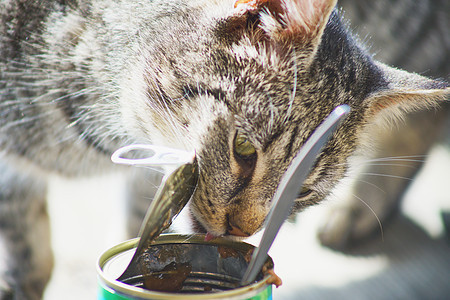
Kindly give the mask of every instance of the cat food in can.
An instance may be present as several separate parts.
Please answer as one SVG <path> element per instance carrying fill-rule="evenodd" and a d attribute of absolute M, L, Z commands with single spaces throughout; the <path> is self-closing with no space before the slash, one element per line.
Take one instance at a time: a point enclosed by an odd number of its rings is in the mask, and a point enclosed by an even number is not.
<path fill-rule="evenodd" d="M 205 235 L 188 235 L 164 234 L 159 236 L 143 255 L 145 262 L 140 270 L 126 278 L 121 278 L 121 281 L 117 280 L 128 265 L 138 243 L 138 239 L 126 241 L 106 251 L 99 259 L 97 267 L 99 284 L 98 300 L 139 299 L 259 299 L 272 299 L 272 283 L 277 279 L 273 272 L 260 272 L 254 283 L 242 287 L 239 283 L 245 272 L 254 247 L 247 243 L 220 238 L 205 242 Z M 273 269 L 273 263 L 269 256 L 265 265 L 266 269 Z"/>

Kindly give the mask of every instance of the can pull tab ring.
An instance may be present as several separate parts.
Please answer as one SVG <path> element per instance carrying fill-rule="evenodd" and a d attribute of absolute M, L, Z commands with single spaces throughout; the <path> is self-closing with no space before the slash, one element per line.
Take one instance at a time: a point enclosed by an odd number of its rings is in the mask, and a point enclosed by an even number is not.
<path fill-rule="evenodd" d="M 118 164 L 130 165 L 151 166 L 174 165 L 178 166 L 193 161 L 196 153 L 162 146 L 146 144 L 132 144 L 120 148 L 115 151 L 111 157 L 112 162 Z M 129 158 L 125 157 L 126 154 L 134 151 L 140 151 L 146 155 L 142 158 Z"/>

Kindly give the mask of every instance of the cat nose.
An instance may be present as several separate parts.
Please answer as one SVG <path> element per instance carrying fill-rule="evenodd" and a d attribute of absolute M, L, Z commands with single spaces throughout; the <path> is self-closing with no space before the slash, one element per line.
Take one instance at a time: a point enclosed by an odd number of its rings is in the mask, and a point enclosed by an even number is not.
<path fill-rule="evenodd" d="M 242 237 L 247 237 L 251 235 L 247 233 L 242 230 L 239 226 L 235 224 L 231 221 L 229 219 L 227 229 L 227 234 Z"/>

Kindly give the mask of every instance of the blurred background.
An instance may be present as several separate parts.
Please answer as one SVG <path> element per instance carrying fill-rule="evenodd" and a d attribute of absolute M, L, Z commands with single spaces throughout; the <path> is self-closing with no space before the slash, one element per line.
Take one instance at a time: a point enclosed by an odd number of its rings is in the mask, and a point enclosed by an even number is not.
<path fill-rule="evenodd" d="M 442 210 L 450 211 L 450 152 L 437 146 L 431 153 L 426 164 L 405 196 L 400 214 L 383 226 L 383 240 L 380 234 L 344 254 L 320 246 L 316 236 L 317 228 L 325 214 L 327 203 L 309 209 L 298 216 L 296 222 L 284 224 L 270 251 L 275 263 L 275 271 L 283 279 L 283 285 L 272 292 L 275 299 L 449 299 L 450 291 L 450 238 L 445 233 L 441 215 Z M 45 294 L 45 300 L 66 299 L 96 299 L 96 262 L 101 253 L 125 239 L 125 203 L 123 203 L 124 179 L 120 174 L 110 176 L 70 181 L 54 177 L 49 190 L 49 208 L 52 230 L 52 241 L 55 258 L 55 265 L 53 275 Z M 257 245 L 259 236 L 251 238 L 249 242 Z"/>

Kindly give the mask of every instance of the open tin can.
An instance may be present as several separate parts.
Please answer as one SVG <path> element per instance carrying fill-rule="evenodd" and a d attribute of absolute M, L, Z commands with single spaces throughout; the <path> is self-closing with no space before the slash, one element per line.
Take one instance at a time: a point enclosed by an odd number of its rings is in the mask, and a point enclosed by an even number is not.
<path fill-rule="evenodd" d="M 204 235 L 193 235 L 161 234 L 145 252 L 146 268 L 150 268 L 155 271 L 149 285 L 163 285 L 169 283 L 181 284 L 176 292 L 149 290 L 143 287 L 148 281 L 148 275 L 146 271 L 138 270 L 127 278 L 121 281 L 117 280 L 129 263 L 138 243 L 138 239 L 133 239 L 122 243 L 106 251 L 99 259 L 97 267 L 99 285 L 98 300 L 139 299 L 256 299 L 260 300 L 272 299 L 272 287 L 273 275 L 260 272 L 255 282 L 242 288 L 239 284 L 242 277 L 247 268 L 249 258 L 254 247 L 248 243 L 219 238 L 206 242 Z M 165 283 L 159 283 L 157 276 L 162 277 L 172 272 L 166 270 L 168 265 L 176 265 L 188 268 L 186 275 L 182 282 L 176 283 L 177 278 L 168 278 Z M 269 256 L 265 265 L 269 268 L 273 268 L 273 262 Z"/>

